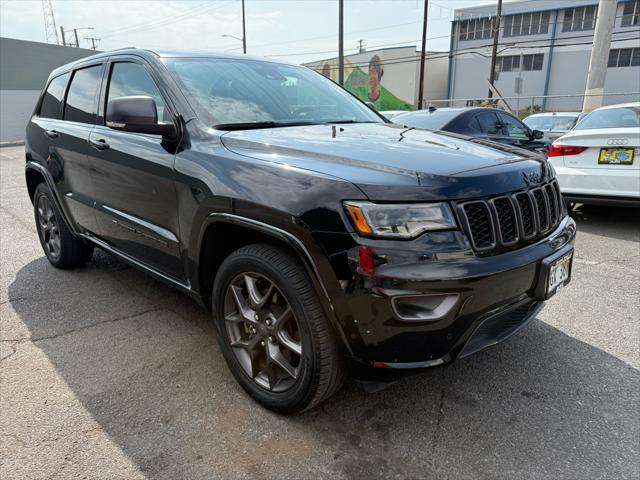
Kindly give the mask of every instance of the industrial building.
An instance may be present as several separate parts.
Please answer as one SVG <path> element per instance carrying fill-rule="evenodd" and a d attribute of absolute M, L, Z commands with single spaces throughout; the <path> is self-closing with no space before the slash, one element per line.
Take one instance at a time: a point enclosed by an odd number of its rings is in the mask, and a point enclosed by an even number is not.
<path fill-rule="evenodd" d="M 27 123 L 33 111 L 39 95 L 44 86 L 51 71 L 60 66 L 70 62 L 97 53 L 92 50 L 35 42 L 0 37 L 0 142 L 18 141 L 24 139 L 24 132 Z"/>
<path fill-rule="evenodd" d="M 503 96 L 517 98 L 508 100 L 513 109 L 518 102 L 522 108 L 530 103 L 534 95 L 535 105 L 550 110 L 580 110 L 588 71 L 598 6 L 597 0 L 528 0 L 503 3 L 499 35 L 496 87 Z M 446 98 L 456 99 L 455 106 L 464 105 L 468 100 L 486 97 L 491 58 L 493 23 L 496 17 L 496 4 L 479 7 L 472 7 L 455 10 L 451 33 L 451 60 L 449 67 Z M 618 1 L 606 79 L 604 105 L 638 100 L 640 88 L 640 0 Z M 555 95 L 574 95 L 570 97 L 542 98 Z M 610 95 L 621 92 L 630 93 L 622 96 Z M 478 72 L 486 72 L 483 79 Z"/>

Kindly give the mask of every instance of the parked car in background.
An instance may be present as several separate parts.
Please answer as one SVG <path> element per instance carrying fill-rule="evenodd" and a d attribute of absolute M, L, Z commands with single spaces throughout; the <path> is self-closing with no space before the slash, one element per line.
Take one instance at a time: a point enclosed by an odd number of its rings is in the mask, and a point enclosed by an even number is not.
<path fill-rule="evenodd" d="M 405 110 L 391 110 L 389 111 L 380 111 L 379 113 L 385 117 L 386 118 L 390 120 L 399 115 L 408 112 Z"/>
<path fill-rule="evenodd" d="M 523 123 L 533 130 L 539 130 L 543 132 L 545 138 L 552 141 L 565 134 L 575 126 L 582 112 L 545 112 L 530 115 L 523 119 Z"/>
<path fill-rule="evenodd" d="M 532 130 L 516 117 L 507 112 L 498 109 L 481 107 L 441 108 L 429 107 L 428 109 L 400 114 L 393 118 L 393 122 L 411 127 L 451 132 L 493 141 L 545 154 L 551 142 L 543 137 L 543 132 L 536 130 Z"/>
<path fill-rule="evenodd" d="M 194 53 L 159 54 L 139 48 L 99 53 L 53 71 L 26 130 L 26 181 L 40 243 L 51 265 L 60 268 L 82 267 L 99 247 L 185 293 L 210 310 L 224 358 L 238 383 L 263 406 L 279 412 L 296 412 L 318 404 L 339 389 L 347 373 L 361 381 L 389 381 L 401 375 L 451 363 L 504 340 L 534 318 L 546 301 L 569 282 L 576 226 L 564 209 L 554 171 L 541 155 L 457 135 L 405 128 L 388 122 L 335 83 L 305 67 L 237 55 Z"/>
<path fill-rule="evenodd" d="M 556 140 L 549 149 L 549 159 L 554 166 L 565 200 L 570 203 L 586 203 L 595 204 L 640 206 L 640 102 L 602 107 L 593 111 L 576 125 L 573 130 Z"/>

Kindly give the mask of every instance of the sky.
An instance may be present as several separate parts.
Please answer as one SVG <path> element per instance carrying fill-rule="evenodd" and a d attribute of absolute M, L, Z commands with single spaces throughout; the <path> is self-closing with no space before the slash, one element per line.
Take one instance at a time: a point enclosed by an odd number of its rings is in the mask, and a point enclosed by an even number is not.
<path fill-rule="evenodd" d="M 83 37 L 99 37 L 98 49 L 105 50 L 134 46 L 166 50 L 198 50 L 242 52 L 241 41 L 223 35 L 242 36 L 241 0 L 51 0 L 58 30 L 63 26 L 65 30 L 93 26 L 93 30 L 83 29 L 78 32 L 81 47 L 89 48 L 91 43 Z M 338 0 L 245 0 L 247 48 L 248 54 L 279 58 L 295 64 L 337 56 Z M 420 45 L 423 8 L 424 0 L 345 0 L 344 14 L 345 54 L 356 53 L 359 39 L 363 41 L 369 51 L 383 46 Z M 41 0 L 0 0 L 0 36 L 42 42 L 46 39 Z M 427 29 L 427 50 L 432 51 L 447 51 L 449 46 L 450 23 L 455 8 L 493 4 L 496 0 L 429 0 L 429 19 Z M 68 33 L 67 41 L 74 34 Z"/>

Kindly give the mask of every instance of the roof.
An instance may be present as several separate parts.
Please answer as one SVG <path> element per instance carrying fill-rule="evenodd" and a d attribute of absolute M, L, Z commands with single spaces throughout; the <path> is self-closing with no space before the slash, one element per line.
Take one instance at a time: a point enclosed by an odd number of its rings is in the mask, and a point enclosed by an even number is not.
<path fill-rule="evenodd" d="M 77 65 L 86 63 L 95 60 L 116 55 L 135 55 L 143 57 L 164 58 L 208 58 L 252 60 L 289 65 L 295 65 L 290 63 L 279 60 L 243 54 L 232 54 L 224 52 L 206 51 L 187 51 L 153 50 L 144 48 L 132 47 L 125 48 L 102 52 L 73 62 L 68 63 L 59 67 L 52 72 L 53 76 L 73 68 Z"/>
<path fill-rule="evenodd" d="M 535 113 L 528 116 L 528 118 L 538 117 L 559 116 L 578 116 L 583 112 L 543 112 L 539 113 Z"/>
<path fill-rule="evenodd" d="M 617 104 L 600 107 L 594 110 L 601 110 L 617 108 L 632 107 L 640 108 L 640 102 L 629 102 L 627 103 Z"/>
<path fill-rule="evenodd" d="M 557 10 L 598 4 L 598 0 L 525 0 L 521 1 L 514 1 L 504 2 L 502 8 L 502 15 L 505 15 L 553 10 Z M 454 20 L 462 20 L 472 18 L 476 18 L 487 17 L 496 15 L 496 3 L 487 5 L 462 8 L 454 10 Z"/>

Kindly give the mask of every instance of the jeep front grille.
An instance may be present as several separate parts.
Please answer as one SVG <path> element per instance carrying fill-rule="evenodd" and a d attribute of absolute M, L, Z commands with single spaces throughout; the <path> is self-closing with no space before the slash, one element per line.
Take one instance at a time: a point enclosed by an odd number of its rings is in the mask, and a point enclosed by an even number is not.
<path fill-rule="evenodd" d="M 554 180 L 544 185 L 527 191 L 521 191 L 485 200 L 464 201 L 457 204 L 457 210 L 464 229 L 475 251 L 485 253 L 501 247 L 510 247 L 519 243 L 539 238 L 559 224 L 562 216 L 562 200 L 557 182 Z"/>

